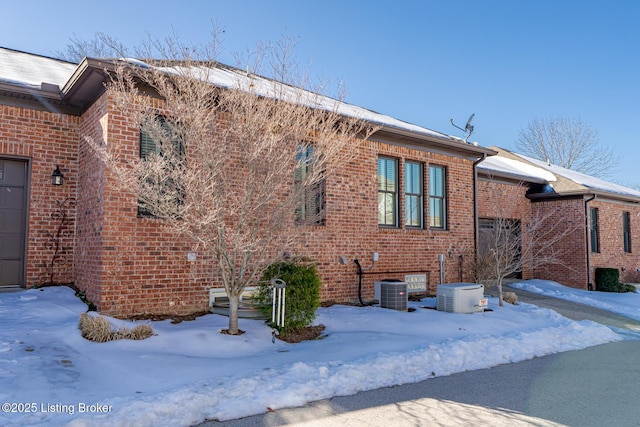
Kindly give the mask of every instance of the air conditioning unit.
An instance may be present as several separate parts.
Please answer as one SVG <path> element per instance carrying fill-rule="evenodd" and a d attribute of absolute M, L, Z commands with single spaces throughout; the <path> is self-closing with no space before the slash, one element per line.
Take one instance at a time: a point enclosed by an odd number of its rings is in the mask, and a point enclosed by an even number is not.
<path fill-rule="evenodd" d="M 385 281 L 374 282 L 374 293 L 378 300 L 381 308 L 387 308 L 402 311 L 407 311 L 408 299 L 407 282 L 396 280 L 387 280 Z"/>
<path fill-rule="evenodd" d="M 482 312 L 487 306 L 487 300 L 484 296 L 484 287 L 482 284 L 468 283 L 454 283 L 450 284 L 437 285 L 437 310 L 441 311 L 457 313 L 467 313 Z"/>

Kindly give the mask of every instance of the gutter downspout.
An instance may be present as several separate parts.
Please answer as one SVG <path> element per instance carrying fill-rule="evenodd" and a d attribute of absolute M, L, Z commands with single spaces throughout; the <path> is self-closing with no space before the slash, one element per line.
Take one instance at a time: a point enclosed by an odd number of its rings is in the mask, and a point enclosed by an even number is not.
<path fill-rule="evenodd" d="M 591 247 L 590 231 L 589 222 L 589 216 L 588 203 L 596 199 L 597 195 L 593 194 L 589 199 L 584 199 L 585 215 L 585 226 L 586 248 L 586 258 L 587 278 L 588 290 L 593 290 L 593 285 L 591 282 L 590 261 Z"/>
<path fill-rule="evenodd" d="M 487 158 L 487 154 L 483 153 L 482 157 L 477 160 L 473 162 L 473 184 L 474 204 L 473 208 L 474 216 L 474 260 L 477 261 L 478 247 L 478 242 L 479 238 L 478 233 L 479 224 L 478 217 L 478 180 L 477 165 L 481 162 Z"/>

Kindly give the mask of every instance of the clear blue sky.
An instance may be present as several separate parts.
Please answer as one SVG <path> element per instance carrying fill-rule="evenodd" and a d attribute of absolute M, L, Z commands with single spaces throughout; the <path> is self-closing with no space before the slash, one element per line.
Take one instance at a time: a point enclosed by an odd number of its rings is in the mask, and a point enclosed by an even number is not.
<path fill-rule="evenodd" d="M 435 0 L 360 0 L 289 0 L 165 1 L 113 0 L 106 2 L 66 0 L 6 0 L 1 4 L 0 46 L 51 56 L 64 49 L 73 35 L 89 40 L 98 31 L 112 35 L 128 45 L 138 45 L 148 34 L 162 38 L 175 30 L 183 40 L 195 42 L 207 38 L 213 23 L 225 31 L 223 62 L 233 63 L 231 52 L 243 51 L 261 41 L 277 41 L 285 34 L 298 39 L 296 54 L 301 65 L 322 78 L 343 81 L 346 87 L 346 101 L 428 128 L 462 137 L 462 133 L 450 125 L 450 117 L 462 126 L 473 112 L 475 129 L 472 139 L 485 146 L 512 148 L 520 130 L 533 118 L 580 117 L 600 133 L 600 144 L 613 147 L 623 158 L 612 180 L 628 185 L 640 183 L 638 168 L 640 154 L 640 0 Z"/>

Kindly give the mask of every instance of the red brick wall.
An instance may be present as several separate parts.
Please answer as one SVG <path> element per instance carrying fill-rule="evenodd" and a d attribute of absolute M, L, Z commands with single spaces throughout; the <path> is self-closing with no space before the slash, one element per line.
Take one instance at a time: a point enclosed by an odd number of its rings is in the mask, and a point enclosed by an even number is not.
<path fill-rule="evenodd" d="M 389 278 L 403 279 L 406 273 L 423 272 L 428 275 L 429 288 L 433 291 L 439 282 L 439 254 L 445 254 L 445 282 L 453 282 L 464 281 L 472 280 L 465 270 L 460 268 L 459 256 L 470 256 L 473 246 L 474 225 L 473 220 L 473 168 L 470 160 L 375 142 L 367 142 L 343 170 L 331 176 L 327 184 L 326 208 L 327 212 L 326 225 L 322 227 L 305 227 L 303 238 L 304 246 L 297 255 L 308 256 L 318 261 L 320 273 L 323 277 L 323 287 L 321 295 L 324 300 L 356 301 L 358 297 L 358 275 L 353 259 L 357 258 L 366 270 L 372 266 L 372 253 L 377 251 L 380 260 L 364 274 L 362 297 L 366 300 L 373 298 L 373 281 Z M 404 160 L 424 162 L 424 188 L 428 190 L 428 164 L 435 164 L 447 167 L 447 230 L 431 230 L 428 226 L 428 196 L 424 204 L 424 221 L 427 225 L 425 229 L 416 230 L 402 226 L 395 228 L 383 228 L 378 226 L 377 161 L 379 155 L 399 159 L 400 206 L 399 210 L 401 222 L 404 214 Z M 339 254 L 348 257 L 350 261 L 348 265 L 338 264 Z"/>
<path fill-rule="evenodd" d="M 533 274 L 536 278 L 556 281 L 566 286 L 582 289 L 587 289 L 588 282 L 587 271 L 587 257 L 584 210 L 584 202 L 582 198 L 554 200 L 532 203 L 532 210 L 540 212 L 540 217 L 545 218 L 548 230 L 555 230 L 550 233 L 551 238 L 555 239 L 558 234 L 568 233 L 547 250 L 553 253 L 556 262 L 545 265 L 540 265 Z"/>
<path fill-rule="evenodd" d="M 80 145 L 81 168 L 80 173 L 81 181 L 78 198 L 77 257 L 75 268 L 76 286 L 87 291 L 87 298 L 96 304 L 102 313 L 113 316 L 124 317 L 140 314 L 183 314 L 206 310 L 208 306 L 208 295 L 207 288 L 211 286 L 211 281 L 202 280 L 200 272 L 202 265 L 201 256 L 195 264 L 187 261 L 190 245 L 163 230 L 161 222 L 150 218 L 140 218 L 137 214 L 137 197 L 135 192 L 123 192 L 115 182 L 116 177 L 99 161 L 92 146 L 84 140 Z M 139 128 L 110 104 L 106 93 L 82 117 L 82 133 L 100 144 L 107 144 L 118 147 L 125 159 L 139 156 Z"/>
<path fill-rule="evenodd" d="M 106 95 L 97 100 L 82 117 L 80 127 L 82 138 L 79 142 L 79 159 L 76 236 L 75 247 L 76 255 L 74 265 L 74 281 L 77 287 L 85 291 L 87 299 L 102 309 L 102 296 L 103 274 L 102 270 L 103 252 L 103 224 L 106 170 L 87 140 L 88 137 L 98 144 L 104 144 L 108 125 L 107 104 Z"/>
<path fill-rule="evenodd" d="M 538 259 L 553 254 L 553 262 L 541 264 L 537 262 L 525 266 L 522 273 L 523 279 L 537 278 L 556 281 L 565 285 L 586 290 L 588 281 L 587 274 L 587 268 L 584 214 L 584 201 L 579 198 L 530 202 L 525 195 L 528 187 L 519 184 L 480 179 L 478 185 L 478 214 L 480 218 L 494 218 L 501 217 L 513 219 L 520 219 L 522 227 L 526 227 L 529 222 L 543 220 L 545 229 L 549 230 L 554 229 L 550 236 L 553 240 L 558 233 L 568 233 L 547 249 Z M 547 245 L 542 240 L 541 245 Z"/>
<path fill-rule="evenodd" d="M 597 198 L 587 203 L 589 208 L 598 208 L 600 252 L 596 253 L 591 252 L 591 280 L 595 287 L 595 268 L 601 267 L 610 268 L 619 268 L 621 281 L 640 283 L 640 274 L 637 269 L 640 268 L 640 206 L 628 204 Z M 631 249 L 631 253 L 624 253 L 623 236 L 623 212 L 630 212 Z"/>
<path fill-rule="evenodd" d="M 520 219 L 524 222 L 527 221 L 530 214 L 530 203 L 526 196 L 528 187 L 524 185 L 516 183 L 509 183 L 502 181 L 490 180 L 479 177 L 478 182 L 478 218 L 500 218 Z"/>
<path fill-rule="evenodd" d="M 531 211 L 530 201 L 525 196 L 528 189 L 524 184 L 501 181 L 480 177 L 478 180 L 478 218 L 494 219 L 497 218 L 516 219 L 520 220 L 521 227 L 525 225 L 529 222 Z M 522 272 L 522 279 L 529 279 L 534 277 L 531 268 L 525 267 Z"/>
<path fill-rule="evenodd" d="M 338 263 L 339 254 L 359 259 L 365 268 L 370 267 L 372 252 L 379 252 L 379 262 L 364 275 L 363 298 L 373 298 L 373 281 L 385 278 L 403 278 L 406 272 L 427 272 L 432 291 L 439 280 L 438 254 L 446 254 L 445 271 L 446 281 L 472 280 L 459 267 L 459 255 L 469 256 L 473 247 L 473 233 L 472 160 L 465 159 L 368 141 L 340 172 L 329 176 L 326 188 L 326 226 L 300 227 L 302 238 L 293 255 L 308 256 L 317 261 L 323 279 L 322 300 L 355 301 L 358 295 L 356 268 L 352 262 L 345 266 Z M 80 156 L 85 163 L 81 169 L 83 182 L 79 199 L 78 249 L 79 257 L 76 268 L 77 285 L 82 288 L 103 313 L 115 316 L 128 316 L 145 313 L 166 314 L 183 314 L 208 309 L 208 287 L 222 285 L 216 274 L 207 273 L 207 260 L 198 251 L 196 263 L 186 260 L 193 244 L 163 231 L 161 221 L 137 216 L 137 195 L 121 192 L 108 182 L 113 178 L 96 163 L 89 148 L 83 143 Z M 377 163 L 378 155 L 392 156 L 399 159 L 400 182 L 402 183 L 403 161 L 407 159 L 424 162 L 426 173 L 429 162 L 447 167 L 448 183 L 447 205 L 449 228 L 443 231 L 378 228 Z M 138 156 L 139 126 L 108 105 L 104 97 L 83 116 L 83 131 L 121 148 L 125 156 Z M 400 191 L 400 214 L 404 210 L 401 184 Z M 95 126 L 100 120 L 106 129 Z M 428 188 L 427 172 L 423 188 Z M 428 206 L 425 199 L 425 223 Z M 101 184 L 106 175 L 106 185 Z"/>
<path fill-rule="evenodd" d="M 54 255 L 54 248 L 50 237 L 56 234 L 59 225 L 58 206 L 67 200 L 68 223 L 59 241 L 60 247 L 57 260 L 54 264 L 53 279 L 54 283 L 68 283 L 72 281 L 73 245 L 73 234 L 75 218 L 74 208 L 77 182 L 77 167 L 78 117 L 3 105 L 0 105 L 0 157 L 8 159 L 23 159 L 28 161 L 30 166 L 29 182 L 27 255 L 26 264 L 26 286 L 29 287 L 49 282 L 51 272 L 50 268 Z M 57 164 L 64 175 L 64 185 L 54 187 L 51 183 L 51 175 Z"/>

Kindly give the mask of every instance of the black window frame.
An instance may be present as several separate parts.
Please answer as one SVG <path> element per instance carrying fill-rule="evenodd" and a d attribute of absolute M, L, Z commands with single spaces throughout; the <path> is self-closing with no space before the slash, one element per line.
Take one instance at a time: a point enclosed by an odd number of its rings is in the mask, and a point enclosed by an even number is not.
<path fill-rule="evenodd" d="M 632 253 L 631 229 L 631 219 L 630 212 L 624 211 L 622 215 L 623 225 L 623 248 L 625 253 Z"/>
<path fill-rule="evenodd" d="M 399 223 L 398 213 L 399 203 L 398 199 L 399 189 L 399 162 L 397 158 L 382 156 L 378 156 L 377 167 L 378 189 L 378 224 L 380 227 L 397 228 Z M 393 176 L 390 184 L 388 175 L 389 165 L 393 165 Z M 392 201 L 390 205 L 388 202 L 390 197 Z M 384 171 L 381 171 L 381 166 L 384 166 Z M 387 211 L 390 206 L 392 211 Z M 391 220 L 388 219 L 391 215 Z"/>
<path fill-rule="evenodd" d="M 322 226 L 326 225 L 325 198 L 325 181 L 322 177 L 319 181 L 307 187 L 300 195 L 301 199 L 298 205 L 295 209 L 295 225 L 307 225 Z M 315 162 L 315 147 L 311 144 L 300 144 L 296 149 L 296 169 L 294 173 L 294 185 L 299 186 L 314 166 Z"/>
<path fill-rule="evenodd" d="M 424 229 L 424 163 L 417 161 L 409 160 L 405 160 L 404 165 L 404 221 L 405 227 L 415 229 Z M 414 222 L 414 216 L 409 214 L 417 213 L 417 223 Z M 409 171 L 410 167 L 418 170 Z M 414 172 L 417 172 L 417 177 L 413 176 Z M 413 188 L 415 184 L 419 188 Z"/>
<path fill-rule="evenodd" d="M 429 166 L 429 225 L 431 229 L 440 230 L 446 230 L 448 226 L 447 197 L 447 167 L 440 165 L 433 164 Z M 438 182 L 435 178 L 431 171 L 441 171 L 441 178 Z M 435 211 L 438 207 L 441 211 L 441 215 L 434 215 Z M 440 218 L 439 223 L 435 222 L 436 218 Z M 434 191 L 434 189 L 441 191 Z"/>
<path fill-rule="evenodd" d="M 139 159 L 144 160 L 152 153 L 163 156 L 162 147 L 147 134 L 144 130 L 144 126 L 141 124 L 139 132 Z M 184 163 L 186 160 L 186 152 L 183 139 L 183 136 L 178 136 L 171 139 L 171 141 Z M 140 200 L 138 200 L 137 213 L 139 217 L 155 217 L 155 215 L 148 209 L 142 206 Z M 162 115 L 156 115 L 154 119 L 160 122 L 161 127 L 170 130 L 170 128 L 167 124 L 168 118 Z M 182 189 L 176 199 L 176 205 L 179 206 L 183 205 L 185 196 L 184 189 Z M 170 167 L 182 167 L 178 165 L 173 165 Z M 172 126 L 176 126 L 175 122 Z"/>
<path fill-rule="evenodd" d="M 591 250 L 592 253 L 600 253 L 599 225 L 599 213 L 598 208 L 593 207 L 589 209 L 590 238 Z"/>

